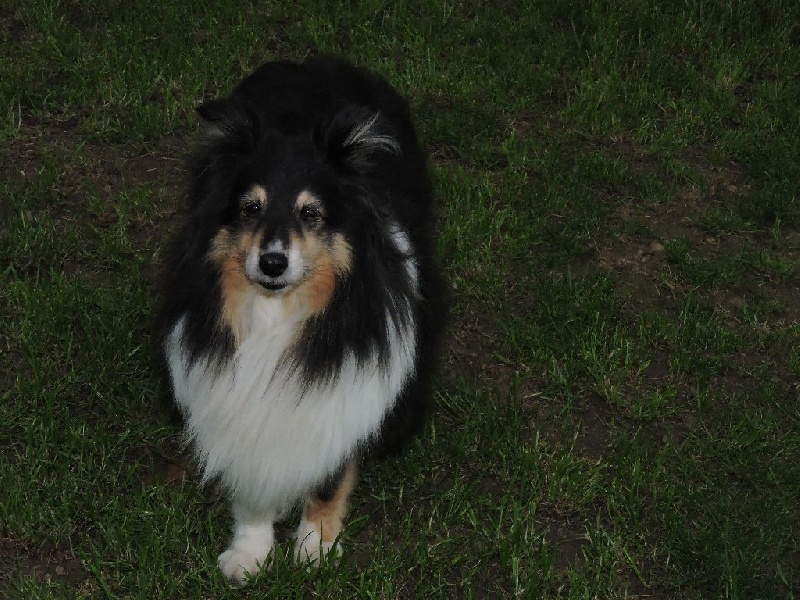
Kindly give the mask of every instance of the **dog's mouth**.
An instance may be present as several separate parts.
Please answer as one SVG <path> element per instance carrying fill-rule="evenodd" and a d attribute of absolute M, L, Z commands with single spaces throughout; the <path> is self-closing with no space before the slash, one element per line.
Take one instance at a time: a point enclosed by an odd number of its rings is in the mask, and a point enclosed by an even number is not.
<path fill-rule="evenodd" d="M 257 283 L 265 290 L 273 292 L 282 290 L 287 288 L 290 284 L 283 282 L 272 282 L 258 281 Z"/>

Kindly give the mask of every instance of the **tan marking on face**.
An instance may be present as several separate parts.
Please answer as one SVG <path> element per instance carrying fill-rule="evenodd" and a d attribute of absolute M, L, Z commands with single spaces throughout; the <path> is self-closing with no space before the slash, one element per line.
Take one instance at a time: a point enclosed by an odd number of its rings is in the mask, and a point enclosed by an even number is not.
<path fill-rule="evenodd" d="M 314 206 L 319 207 L 322 211 L 322 205 L 320 201 L 310 192 L 307 190 L 303 190 L 297 197 L 295 202 L 295 206 L 297 210 L 298 210 L 305 206 Z"/>
<path fill-rule="evenodd" d="M 284 308 L 287 314 L 296 310 L 303 310 L 309 315 L 319 314 L 328 306 L 338 278 L 351 270 L 352 249 L 341 234 L 335 234 L 329 243 L 312 232 L 303 237 L 291 236 L 290 245 L 298 245 L 309 272 L 306 278 L 293 293 L 286 296 Z"/>
<path fill-rule="evenodd" d="M 237 342 L 243 338 L 243 326 L 241 318 L 243 305 L 254 292 L 253 286 L 245 274 L 245 261 L 249 250 L 260 242 L 260 233 L 248 232 L 235 233 L 223 228 L 212 240 L 209 258 L 216 266 L 219 272 L 222 301 L 222 310 L 221 323 L 229 328 Z"/>
<path fill-rule="evenodd" d="M 320 534 L 321 542 L 334 542 L 341 532 L 343 527 L 343 520 L 348 508 L 348 501 L 356 482 L 357 474 L 357 469 L 354 461 L 350 461 L 346 466 L 343 476 L 335 492 L 330 500 L 326 502 L 316 497 L 311 497 L 306 504 L 304 517 L 314 528 Z"/>
<path fill-rule="evenodd" d="M 256 185 L 251 188 L 242 198 L 239 206 L 244 207 L 248 202 L 257 201 L 261 204 L 262 210 L 266 207 L 267 199 L 267 194 L 266 189 L 262 186 Z"/>

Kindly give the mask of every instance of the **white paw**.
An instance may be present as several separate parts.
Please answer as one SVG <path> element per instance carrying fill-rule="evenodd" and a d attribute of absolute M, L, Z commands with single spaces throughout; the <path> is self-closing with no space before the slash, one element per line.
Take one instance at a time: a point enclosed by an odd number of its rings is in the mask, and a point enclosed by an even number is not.
<path fill-rule="evenodd" d="M 294 549 L 294 557 L 300 563 L 306 563 L 312 566 L 318 567 L 323 556 L 329 559 L 336 559 L 340 557 L 342 553 L 342 549 L 341 545 L 338 541 L 326 542 L 321 541 L 321 536 L 317 531 L 309 527 L 307 523 L 302 522 L 297 532 L 297 538 Z"/>
<path fill-rule="evenodd" d="M 244 581 L 247 575 L 256 576 L 260 569 L 268 560 L 272 547 L 263 543 L 258 543 L 252 540 L 243 540 L 235 539 L 230 547 L 218 557 L 218 564 L 224 575 L 232 581 L 240 583 Z"/>

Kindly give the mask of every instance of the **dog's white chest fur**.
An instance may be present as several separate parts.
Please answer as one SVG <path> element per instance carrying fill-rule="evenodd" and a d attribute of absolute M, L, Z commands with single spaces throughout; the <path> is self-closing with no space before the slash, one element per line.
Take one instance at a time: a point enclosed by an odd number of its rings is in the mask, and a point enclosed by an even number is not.
<path fill-rule="evenodd" d="M 175 396 L 186 417 L 187 431 L 203 464 L 205 480 L 217 477 L 239 502 L 246 506 L 270 508 L 278 515 L 288 510 L 351 456 L 359 444 L 366 441 L 377 431 L 413 368 L 415 340 L 413 331 L 397 331 L 390 324 L 391 357 L 387 365 L 379 366 L 377 359 L 358 366 L 353 357 L 347 357 L 341 370 L 329 383 L 303 387 L 298 374 L 289 372 L 281 362 L 284 351 L 294 342 L 301 322 L 283 319 L 281 300 L 256 295 L 247 307 L 245 332 L 232 359 L 221 369 L 208 368 L 203 358 L 187 369 L 188 358 L 182 343 L 183 319 L 179 320 L 167 339 L 166 350 Z"/>

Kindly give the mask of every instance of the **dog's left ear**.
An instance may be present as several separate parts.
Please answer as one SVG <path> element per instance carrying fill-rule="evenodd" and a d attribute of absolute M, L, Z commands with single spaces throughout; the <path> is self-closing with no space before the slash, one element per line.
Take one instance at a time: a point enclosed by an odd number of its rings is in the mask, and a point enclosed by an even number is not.
<path fill-rule="evenodd" d="M 338 112 L 328 125 L 315 131 L 315 141 L 330 162 L 346 172 L 357 173 L 369 169 L 383 155 L 390 154 L 397 155 L 401 153 L 401 148 L 387 121 L 380 113 L 357 107 L 349 107 Z"/>

